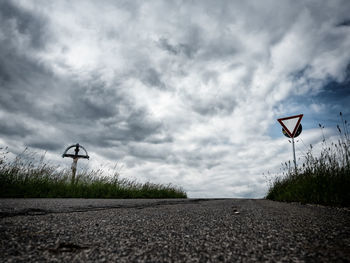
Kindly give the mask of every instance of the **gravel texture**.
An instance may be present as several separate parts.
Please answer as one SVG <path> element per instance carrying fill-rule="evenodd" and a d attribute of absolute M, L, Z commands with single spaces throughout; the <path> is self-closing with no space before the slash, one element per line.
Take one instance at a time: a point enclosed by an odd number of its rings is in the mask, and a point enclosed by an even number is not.
<path fill-rule="evenodd" d="M 265 200 L 233 199 L 140 200 L 38 199 L 0 199 L 0 262 L 256 262 L 268 261 L 273 262 L 350 262 L 350 210 L 343 208 L 336 208 L 308 205 L 282 203 Z"/>

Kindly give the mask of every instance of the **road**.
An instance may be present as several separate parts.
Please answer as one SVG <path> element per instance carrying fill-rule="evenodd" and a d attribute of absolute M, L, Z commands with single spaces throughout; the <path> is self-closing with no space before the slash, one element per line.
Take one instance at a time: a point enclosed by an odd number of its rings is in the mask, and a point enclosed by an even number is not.
<path fill-rule="evenodd" d="M 86 199 L 0 199 L 0 262 L 254 262 L 273 261 L 284 262 L 350 262 L 350 210 L 345 208 L 332 208 L 320 206 L 282 203 L 265 200 L 235 199 L 126 200 Z"/>

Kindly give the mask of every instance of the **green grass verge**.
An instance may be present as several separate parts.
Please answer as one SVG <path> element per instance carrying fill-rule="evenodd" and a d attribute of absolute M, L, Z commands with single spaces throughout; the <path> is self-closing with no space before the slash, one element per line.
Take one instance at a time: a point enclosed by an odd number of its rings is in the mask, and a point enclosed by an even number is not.
<path fill-rule="evenodd" d="M 290 163 L 286 164 L 287 172 L 281 177 L 276 178 L 274 182 L 270 185 L 266 198 L 271 200 L 291 202 L 296 202 L 318 204 L 333 206 L 350 206 L 350 138 L 348 130 L 348 123 L 342 119 L 343 127 L 336 126 L 340 134 L 338 142 L 328 145 L 325 139 L 323 141 L 323 148 L 319 157 L 314 157 L 312 153 L 312 146 L 307 154 L 305 162 L 297 171 L 290 169 Z M 321 129 L 324 128 L 320 125 Z"/>
<path fill-rule="evenodd" d="M 94 170 L 82 172 L 77 174 L 75 182 L 71 183 L 71 170 L 64 170 L 59 167 L 44 163 L 44 158 L 37 160 L 34 153 L 29 153 L 25 150 L 22 154 L 17 156 L 14 161 L 10 161 L 6 158 L 8 153 L 3 148 L 0 157 L 0 197 L 5 198 L 104 198 L 187 198 L 186 192 L 182 189 L 171 184 L 167 185 L 148 183 L 139 183 L 134 180 L 120 179 L 118 172 L 111 175 L 105 176 L 102 170 Z"/>

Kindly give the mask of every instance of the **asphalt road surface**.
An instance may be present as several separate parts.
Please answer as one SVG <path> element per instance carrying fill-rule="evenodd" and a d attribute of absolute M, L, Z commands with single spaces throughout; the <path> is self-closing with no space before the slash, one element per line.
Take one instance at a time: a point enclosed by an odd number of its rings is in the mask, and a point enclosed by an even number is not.
<path fill-rule="evenodd" d="M 283 203 L 264 200 L 232 199 L 129 200 L 83 199 L 0 199 L 0 262 L 256 262 L 350 262 L 350 210 L 345 208 L 332 208 L 319 206 Z"/>

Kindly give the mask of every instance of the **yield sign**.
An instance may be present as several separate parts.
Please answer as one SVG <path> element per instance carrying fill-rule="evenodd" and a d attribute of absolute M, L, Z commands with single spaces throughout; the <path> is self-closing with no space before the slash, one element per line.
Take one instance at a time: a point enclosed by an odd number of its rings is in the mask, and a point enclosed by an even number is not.
<path fill-rule="evenodd" d="M 278 121 L 291 138 L 294 138 L 300 124 L 303 114 L 298 115 L 293 116 L 289 117 L 283 118 L 278 119 Z"/>

